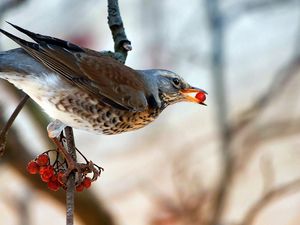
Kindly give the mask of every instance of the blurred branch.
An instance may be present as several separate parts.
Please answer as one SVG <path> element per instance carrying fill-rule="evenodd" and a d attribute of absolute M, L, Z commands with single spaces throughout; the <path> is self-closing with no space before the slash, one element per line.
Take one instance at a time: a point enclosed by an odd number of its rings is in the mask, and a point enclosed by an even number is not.
<path fill-rule="evenodd" d="M 220 223 L 225 208 L 227 195 L 229 192 L 230 183 L 232 174 L 232 169 L 233 159 L 231 154 L 230 145 L 231 139 L 232 137 L 230 128 L 228 124 L 228 113 L 224 77 L 224 29 L 223 16 L 220 10 L 218 0 L 206 0 L 206 5 L 208 21 L 210 28 L 212 41 L 211 44 L 212 51 L 211 56 L 211 63 L 212 77 L 214 86 L 214 90 L 216 98 L 217 116 L 217 121 L 219 128 L 220 132 L 221 148 L 221 154 L 222 166 L 219 186 L 216 191 L 215 202 L 212 210 L 212 214 L 211 225 L 216 225 Z"/>
<path fill-rule="evenodd" d="M 25 93 L 25 95 L 10 117 L 7 122 L 1 130 L 0 135 L 0 157 L 4 154 L 6 139 L 6 138 L 8 131 L 21 110 L 23 108 L 29 97 Z M 27 0 L 9 0 L 0 5 L 0 19 L 5 12 L 18 6 L 25 2 Z"/>
<path fill-rule="evenodd" d="M 267 193 L 271 188 L 274 182 L 275 178 L 274 170 L 273 166 L 273 162 L 272 162 L 271 158 L 267 157 L 268 156 L 264 156 L 260 159 L 259 163 L 260 167 L 261 174 L 262 172 L 263 184 L 263 193 Z"/>
<path fill-rule="evenodd" d="M 258 146 L 262 143 L 280 138 L 291 136 L 295 134 L 299 134 L 300 132 L 300 118 L 295 118 L 297 119 L 292 119 L 282 120 L 275 122 L 270 123 L 260 127 L 259 129 L 259 133 L 257 133 L 257 130 L 252 132 L 251 134 L 247 136 L 247 139 L 243 142 L 245 147 L 243 150 L 243 152 L 238 160 L 238 164 L 235 165 L 236 172 L 239 172 L 248 165 L 248 162 L 251 162 L 251 158 L 254 154 L 258 148 Z"/>
<path fill-rule="evenodd" d="M 0 158 L 4 153 L 5 149 L 5 145 L 8 132 L 16 118 L 24 106 L 27 101 L 29 97 L 27 94 L 25 94 L 16 108 L 4 126 L 1 130 L 0 133 Z"/>
<path fill-rule="evenodd" d="M 292 192 L 299 191 L 300 189 L 300 179 L 298 179 L 286 184 L 281 186 L 271 191 L 266 194 L 261 198 L 259 200 L 256 204 L 254 204 L 245 217 L 243 222 L 239 225 L 249 225 L 253 224 L 254 221 L 258 214 L 264 209 L 271 203 L 276 200 Z"/>
<path fill-rule="evenodd" d="M 6 12 L 11 9 L 16 7 L 22 4 L 23 3 L 24 3 L 28 0 L 8 0 L 8 1 L 3 3 L 3 4 L 0 5 L 0 16 L 1 16 Z"/>
<path fill-rule="evenodd" d="M 236 121 L 233 121 L 233 125 L 231 129 L 234 134 L 238 134 L 243 129 L 253 122 L 263 110 L 267 108 L 273 99 L 276 99 L 282 92 L 277 90 L 282 90 L 286 85 L 293 77 L 297 75 L 297 73 L 300 69 L 300 53 L 299 56 L 296 56 L 290 60 L 287 64 L 274 75 L 274 78 L 267 92 L 257 99 L 252 106 L 251 106 L 240 115 Z"/>
<path fill-rule="evenodd" d="M 300 68 L 300 22 L 298 25 L 298 30 L 294 45 L 294 51 L 292 55 L 290 60 L 275 74 L 271 84 L 268 90 L 254 102 L 254 104 L 238 116 L 236 120 L 232 122 L 232 126 L 231 129 L 234 136 L 236 136 L 239 134 L 260 118 L 259 116 L 272 104 L 273 100 L 278 100 L 283 90 L 289 90 L 289 83 L 294 83 L 293 80 L 299 74 Z M 282 137 L 300 132 L 296 125 L 299 123 L 297 119 L 293 120 L 279 121 L 273 122 L 270 124 L 266 124 L 259 129 L 259 133 L 257 130 L 250 131 L 244 139 L 244 149 L 240 159 L 237 160 L 238 165 L 237 166 L 239 171 L 241 166 L 245 167 L 250 160 L 252 154 L 253 155 L 257 148 L 256 146 L 262 141 L 278 137 Z M 279 133 L 276 131 L 280 131 Z"/>
<path fill-rule="evenodd" d="M 244 165 L 245 162 L 249 162 L 249 153 L 255 151 L 252 149 L 257 149 L 255 145 L 259 143 L 257 130 L 253 131 L 250 135 L 248 134 L 243 144 L 248 151 L 243 150 L 242 159 L 233 158 L 232 145 L 240 131 L 252 124 L 274 99 L 278 98 L 282 91 L 277 91 L 288 87 L 287 83 L 291 81 L 296 75 L 300 65 L 299 38 L 296 42 L 296 49 L 293 56 L 288 64 L 281 70 L 277 74 L 268 92 L 259 99 L 249 110 L 246 114 L 238 119 L 232 127 L 228 125 L 226 97 L 224 78 L 224 46 L 225 26 L 229 16 L 223 15 L 220 9 L 218 0 L 206 0 L 206 11 L 208 15 L 208 21 L 210 26 L 212 41 L 212 52 L 211 59 L 214 88 L 217 105 L 217 119 L 221 134 L 221 149 L 223 165 L 224 168 L 220 183 L 216 193 L 216 198 L 212 212 L 212 218 L 211 225 L 221 224 L 222 217 L 225 207 L 232 180 L 239 171 L 235 166 L 236 162 Z M 299 119 L 273 122 L 259 128 L 260 138 L 265 141 L 267 138 L 282 137 L 283 133 L 291 134 L 300 132 L 299 127 Z M 260 9 L 264 9 L 272 4 L 274 7 L 280 4 L 285 4 L 292 1 L 275 0 L 273 1 L 259 1 L 244 3 L 239 10 L 233 10 L 230 15 L 238 16 L 237 12 L 241 14 L 246 11 L 251 11 Z M 271 198 L 273 192 L 269 192 L 272 194 L 267 194 L 266 200 Z M 266 180 L 266 186 L 270 182 Z"/>
<path fill-rule="evenodd" d="M 239 119 L 237 119 L 232 123 L 233 125 L 231 128 L 233 135 L 237 136 L 239 134 L 260 118 L 259 115 L 261 115 L 271 104 L 274 99 L 277 100 L 281 94 L 283 90 L 289 88 L 288 83 L 292 83 L 293 79 L 299 74 L 300 68 L 300 53 L 293 58 L 281 69 L 277 73 L 268 91 L 257 100 L 250 108 L 245 111 L 239 116 L 235 117 Z M 295 119 L 283 120 L 269 123 L 261 126 L 259 130 L 249 130 L 249 133 L 245 136 L 243 141 L 244 145 L 244 150 L 240 157 L 237 161 L 238 164 L 235 165 L 239 170 L 247 165 L 250 160 L 251 156 L 255 153 L 260 142 L 272 139 L 273 138 L 283 137 L 294 134 L 299 133 L 300 131 L 297 126 L 299 126 L 299 121 L 296 117 Z"/>
<path fill-rule="evenodd" d="M 250 1 L 244 2 L 246 1 L 240 1 L 242 2 L 236 4 L 236 6 L 232 7 L 224 17 L 226 24 L 229 24 L 238 19 L 242 16 L 248 13 L 256 12 L 259 10 L 263 10 L 270 9 L 273 7 L 277 7 L 291 3 L 295 3 L 298 1 L 296 0 L 257 0 L 255 1 Z"/>

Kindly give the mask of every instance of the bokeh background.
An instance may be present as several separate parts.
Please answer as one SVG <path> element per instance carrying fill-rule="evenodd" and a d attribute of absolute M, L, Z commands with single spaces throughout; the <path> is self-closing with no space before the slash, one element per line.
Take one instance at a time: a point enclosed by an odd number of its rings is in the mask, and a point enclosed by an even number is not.
<path fill-rule="evenodd" d="M 75 130 L 76 145 L 90 159 L 106 169 L 89 191 L 77 194 L 76 207 L 76 225 L 90 224 L 125 225 L 299 225 L 300 217 L 300 22 L 300 0 L 294 0 L 128 0 L 119 0 L 120 8 L 127 35 L 134 48 L 129 54 L 126 64 L 136 69 L 163 68 L 175 71 L 191 83 L 208 91 L 207 107 L 185 103 L 174 105 L 165 110 L 155 122 L 143 129 L 115 136 L 99 136 Z M 9 134 L 7 150 L 0 160 L 0 225 L 51 225 L 65 223 L 64 192 L 50 192 L 37 178 L 26 173 L 26 163 L 38 154 L 52 147 L 51 143 L 47 140 L 46 125 L 49 120 L 34 103 L 30 102 L 18 118 Z M 107 1 L 101 0 L 0 0 L 0 28 L 20 35 L 3 21 L 8 21 L 35 32 L 69 40 L 82 46 L 98 50 L 113 50 L 113 43 L 107 23 Z M 8 83 L 0 81 L 0 119 L 2 126 L 18 103 L 21 93 Z M 9 39 L 0 34 L 0 49 L 4 50 L 19 47 Z"/>

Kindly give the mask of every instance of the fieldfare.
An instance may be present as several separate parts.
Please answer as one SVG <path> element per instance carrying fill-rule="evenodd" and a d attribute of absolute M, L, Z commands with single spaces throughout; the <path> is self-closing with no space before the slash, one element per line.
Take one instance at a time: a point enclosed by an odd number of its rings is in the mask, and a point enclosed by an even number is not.
<path fill-rule="evenodd" d="M 114 58 L 92 50 L 78 46 L 67 41 L 34 33 L 12 24 L 14 28 L 28 36 L 36 42 L 26 41 L 1 29 L 0 31 L 22 47 L 0 53 L 0 78 L 5 79 L 29 95 L 51 118 L 55 119 L 47 128 L 49 137 L 54 138 L 58 137 L 65 126 L 86 130 L 95 133 L 116 134 L 141 128 L 153 121 L 167 106 L 178 102 L 187 101 L 205 105 L 204 101 L 206 93 L 204 90 L 191 86 L 175 73 L 167 70 L 158 69 L 142 70 L 135 70 L 123 64 Z"/>

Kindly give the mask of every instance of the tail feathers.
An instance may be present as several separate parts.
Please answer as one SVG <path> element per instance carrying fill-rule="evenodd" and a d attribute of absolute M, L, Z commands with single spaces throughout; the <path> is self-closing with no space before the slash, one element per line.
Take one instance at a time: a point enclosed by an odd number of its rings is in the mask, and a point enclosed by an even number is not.
<path fill-rule="evenodd" d="M 31 48 L 37 50 L 39 50 L 39 45 L 35 43 L 31 42 L 29 42 L 18 37 L 2 29 L 0 29 L 1 34 L 2 33 L 14 41 L 22 47 L 27 48 Z"/>
<path fill-rule="evenodd" d="M 39 44 L 43 44 L 50 45 L 58 46 L 64 48 L 75 51 L 82 51 L 82 49 L 78 46 L 67 41 L 66 41 L 56 38 L 48 36 L 35 33 L 20 27 L 16 25 L 6 21 L 9 24 L 19 31 L 25 34 L 29 37 L 35 41 Z"/>

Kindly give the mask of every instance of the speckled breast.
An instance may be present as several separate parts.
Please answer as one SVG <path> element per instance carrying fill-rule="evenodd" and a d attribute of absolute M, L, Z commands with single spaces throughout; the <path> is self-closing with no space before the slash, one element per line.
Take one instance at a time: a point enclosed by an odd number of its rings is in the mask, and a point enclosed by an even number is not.
<path fill-rule="evenodd" d="M 55 118 L 60 120 L 67 125 L 80 129 L 86 130 L 95 133 L 102 133 L 110 135 L 112 134 L 116 134 L 141 128 L 153 121 L 160 113 L 160 109 L 151 109 L 141 112 L 136 112 L 121 110 L 111 107 L 83 92 L 77 92 L 72 94 L 56 96 L 49 99 L 49 102 L 54 105 L 57 110 L 61 112 L 61 116 L 57 112 Z"/>

